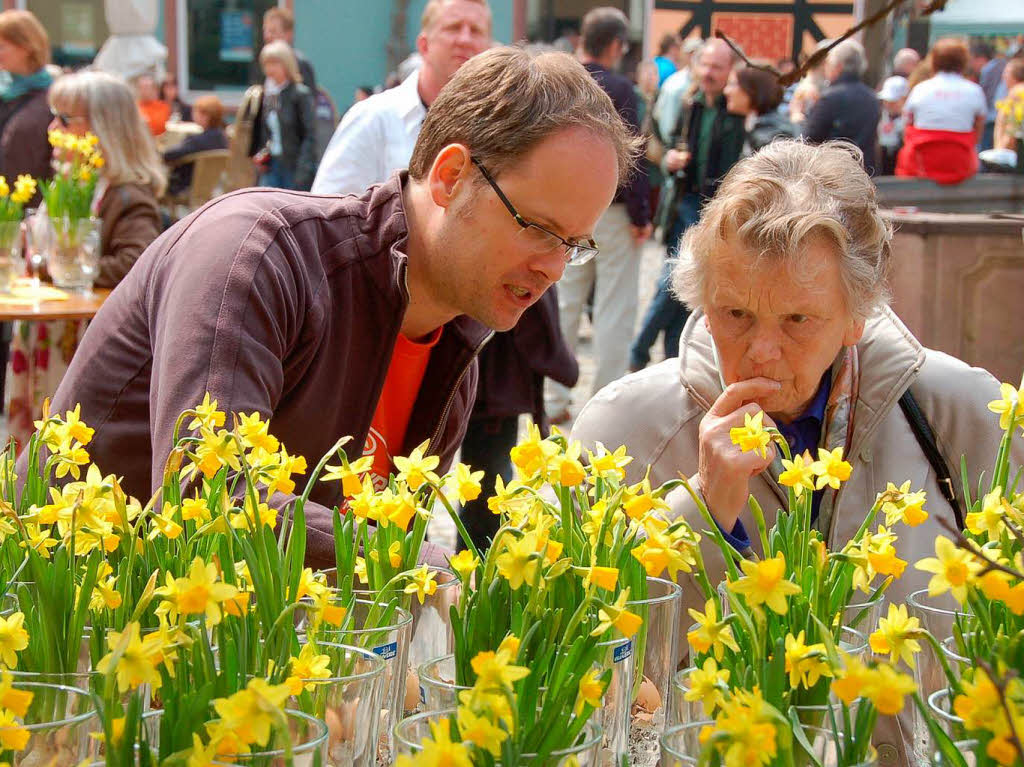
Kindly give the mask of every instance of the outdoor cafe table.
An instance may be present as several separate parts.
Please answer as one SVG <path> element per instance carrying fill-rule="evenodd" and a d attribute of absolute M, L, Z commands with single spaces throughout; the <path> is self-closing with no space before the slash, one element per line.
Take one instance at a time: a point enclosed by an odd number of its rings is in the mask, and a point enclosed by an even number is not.
<path fill-rule="evenodd" d="M 18 320 L 29 321 L 92 319 L 109 294 L 110 290 L 96 289 L 87 294 L 69 293 L 66 299 L 46 300 L 44 295 L 40 301 L 31 301 L 21 298 L 13 299 L 0 293 L 0 322 L 10 322 Z"/>

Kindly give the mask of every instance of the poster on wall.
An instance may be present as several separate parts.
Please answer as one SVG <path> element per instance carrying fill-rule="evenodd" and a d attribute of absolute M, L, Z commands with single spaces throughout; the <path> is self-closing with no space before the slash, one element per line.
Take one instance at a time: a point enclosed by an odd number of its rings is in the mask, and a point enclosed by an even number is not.
<path fill-rule="evenodd" d="M 91 56 L 96 53 L 95 8 L 91 3 L 81 2 L 62 2 L 61 7 L 61 47 L 65 53 L 75 56 Z"/>
<path fill-rule="evenodd" d="M 221 61 L 240 62 L 249 62 L 253 60 L 253 15 L 251 11 L 223 10 L 221 14 L 220 55 Z"/>

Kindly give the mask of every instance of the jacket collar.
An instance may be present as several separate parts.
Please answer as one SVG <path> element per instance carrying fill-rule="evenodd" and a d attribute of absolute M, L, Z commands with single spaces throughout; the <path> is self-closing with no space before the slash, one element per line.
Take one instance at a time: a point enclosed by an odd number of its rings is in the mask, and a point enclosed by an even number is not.
<path fill-rule="evenodd" d="M 857 345 L 860 375 L 858 398 L 856 404 L 851 454 L 855 454 L 859 446 L 867 440 L 916 377 L 925 359 L 925 349 L 891 310 L 887 306 L 867 321 L 863 337 Z M 713 339 L 705 324 L 703 311 L 694 311 L 683 330 L 680 346 L 680 383 L 703 410 L 707 411 L 723 390 Z"/>

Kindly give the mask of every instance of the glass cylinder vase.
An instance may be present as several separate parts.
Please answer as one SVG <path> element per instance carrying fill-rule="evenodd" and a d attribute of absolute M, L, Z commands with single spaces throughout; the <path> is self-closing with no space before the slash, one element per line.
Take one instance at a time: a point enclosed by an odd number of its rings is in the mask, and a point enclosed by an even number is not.
<path fill-rule="evenodd" d="M 12 683 L 13 690 L 24 693 L 31 693 L 32 698 L 21 724 L 11 723 L 0 727 L 0 756 L 14 767 L 29 767 L 33 765 L 74 765 L 97 756 L 99 745 L 89 734 L 101 728 L 91 698 L 86 691 L 62 685 L 31 681 L 15 678 Z"/>
<path fill-rule="evenodd" d="M 25 263 L 22 257 L 22 225 L 20 221 L 0 221 L 0 293 L 9 293 L 13 288 L 15 281 L 25 273 Z"/>
<path fill-rule="evenodd" d="M 47 256 L 47 268 L 54 285 L 60 288 L 80 292 L 90 292 L 99 272 L 101 220 L 94 218 L 63 218 L 51 219 L 53 234 Z"/>

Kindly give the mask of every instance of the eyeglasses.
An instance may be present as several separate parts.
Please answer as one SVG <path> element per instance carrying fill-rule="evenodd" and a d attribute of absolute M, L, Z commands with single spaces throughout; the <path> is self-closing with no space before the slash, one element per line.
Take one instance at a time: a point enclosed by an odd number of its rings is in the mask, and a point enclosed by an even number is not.
<path fill-rule="evenodd" d="M 584 242 L 563 239 L 560 235 L 522 217 L 484 166 L 475 158 L 470 158 L 517 223 L 521 227 L 529 245 L 537 253 L 548 252 L 560 246 L 564 247 L 566 260 L 569 265 L 578 266 L 587 262 L 599 253 L 598 244 L 592 239 L 588 239 Z"/>
<path fill-rule="evenodd" d="M 86 119 L 81 116 L 71 115 L 53 110 L 51 108 L 51 114 L 53 118 L 57 119 L 64 128 L 69 127 L 70 121 Z"/>

